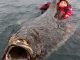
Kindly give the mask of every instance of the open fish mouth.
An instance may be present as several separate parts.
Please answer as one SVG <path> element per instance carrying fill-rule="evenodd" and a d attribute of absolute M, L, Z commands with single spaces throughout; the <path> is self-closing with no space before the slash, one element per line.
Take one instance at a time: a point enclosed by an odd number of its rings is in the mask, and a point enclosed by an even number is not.
<path fill-rule="evenodd" d="M 30 55 L 29 54 L 24 48 L 20 47 L 16 46 L 18 47 L 14 47 L 10 49 L 9 53 L 6 54 L 5 60 L 30 60 Z"/>
<path fill-rule="evenodd" d="M 33 52 L 31 48 L 27 43 L 26 41 L 16 40 L 11 41 L 10 39 L 11 42 L 9 42 L 9 46 L 7 47 L 3 57 L 3 60 L 31 60 L 32 58 L 32 54 Z M 13 38 L 12 36 L 11 40 Z"/>

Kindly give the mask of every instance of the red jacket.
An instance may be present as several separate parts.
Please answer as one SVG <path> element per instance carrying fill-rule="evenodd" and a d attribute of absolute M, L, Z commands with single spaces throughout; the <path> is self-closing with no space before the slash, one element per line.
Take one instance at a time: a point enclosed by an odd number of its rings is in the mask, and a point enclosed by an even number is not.
<path fill-rule="evenodd" d="M 72 14 L 72 7 L 71 6 L 63 7 L 59 7 L 59 3 L 61 2 L 57 3 L 57 10 L 58 8 L 59 12 L 60 10 L 63 15 L 64 20 L 65 19 L 71 16 Z"/>

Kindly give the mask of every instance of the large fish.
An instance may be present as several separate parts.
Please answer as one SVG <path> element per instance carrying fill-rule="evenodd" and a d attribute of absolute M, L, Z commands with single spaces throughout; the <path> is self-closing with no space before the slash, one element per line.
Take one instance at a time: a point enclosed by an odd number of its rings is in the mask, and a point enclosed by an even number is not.
<path fill-rule="evenodd" d="M 74 21 L 76 20 L 72 18 L 74 17 L 71 17 L 67 19 L 63 20 L 59 20 L 55 18 L 54 17 L 54 16 L 56 12 L 56 4 L 57 0 L 53 0 L 51 3 L 51 5 L 47 11 L 42 15 L 34 20 L 33 22 L 29 23 L 26 22 L 21 25 L 23 25 L 20 29 L 19 31 L 18 31 L 10 37 L 10 38 L 7 45 L 9 45 L 5 48 L 3 56 L 3 58 L 1 59 L 6 60 L 45 60 L 46 58 L 47 57 L 53 52 L 55 51 L 65 43 L 70 37 L 71 36 L 73 35 L 79 24 L 79 21 Z"/>

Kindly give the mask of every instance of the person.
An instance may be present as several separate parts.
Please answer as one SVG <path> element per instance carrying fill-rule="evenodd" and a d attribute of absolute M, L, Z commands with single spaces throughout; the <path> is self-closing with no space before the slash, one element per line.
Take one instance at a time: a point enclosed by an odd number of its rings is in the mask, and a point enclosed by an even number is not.
<path fill-rule="evenodd" d="M 69 18 L 72 14 L 72 8 L 70 4 L 69 4 L 67 0 L 60 0 L 57 4 L 57 12 L 54 17 L 62 20 L 63 19 Z"/>
<path fill-rule="evenodd" d="M 62 20 L 68 18 L 72 15 L 72 8 L 68 1 L 66 0 L 60 0 L 57 4 L 57 12 L 54 17 L 60 20 Z M 42 12 L 42 13 L 46 11 L 49 7 L 51 3 L 49 2 L 47 2 L 47 3 L 41 6 L 40 9 Z"/>

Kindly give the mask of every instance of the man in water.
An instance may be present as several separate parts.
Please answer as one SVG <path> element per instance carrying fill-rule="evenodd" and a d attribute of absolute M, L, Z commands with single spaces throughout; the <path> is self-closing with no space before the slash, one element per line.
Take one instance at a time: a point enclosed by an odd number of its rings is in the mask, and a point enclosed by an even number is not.
<path fill-rule="evenodd" d="M 72 15 L 72 8 L 68 1 L 66 0 L 60 0 L 57 4 L 57 12 L 54 17 L 60 19 L 58 20 L 62 20 L 68 18 Z M 40 9 L 42 12 L 43 13 L 48 9 L 51 3 L 49 2 L 47 2 L 47 3 L 41 6 Z"/>

